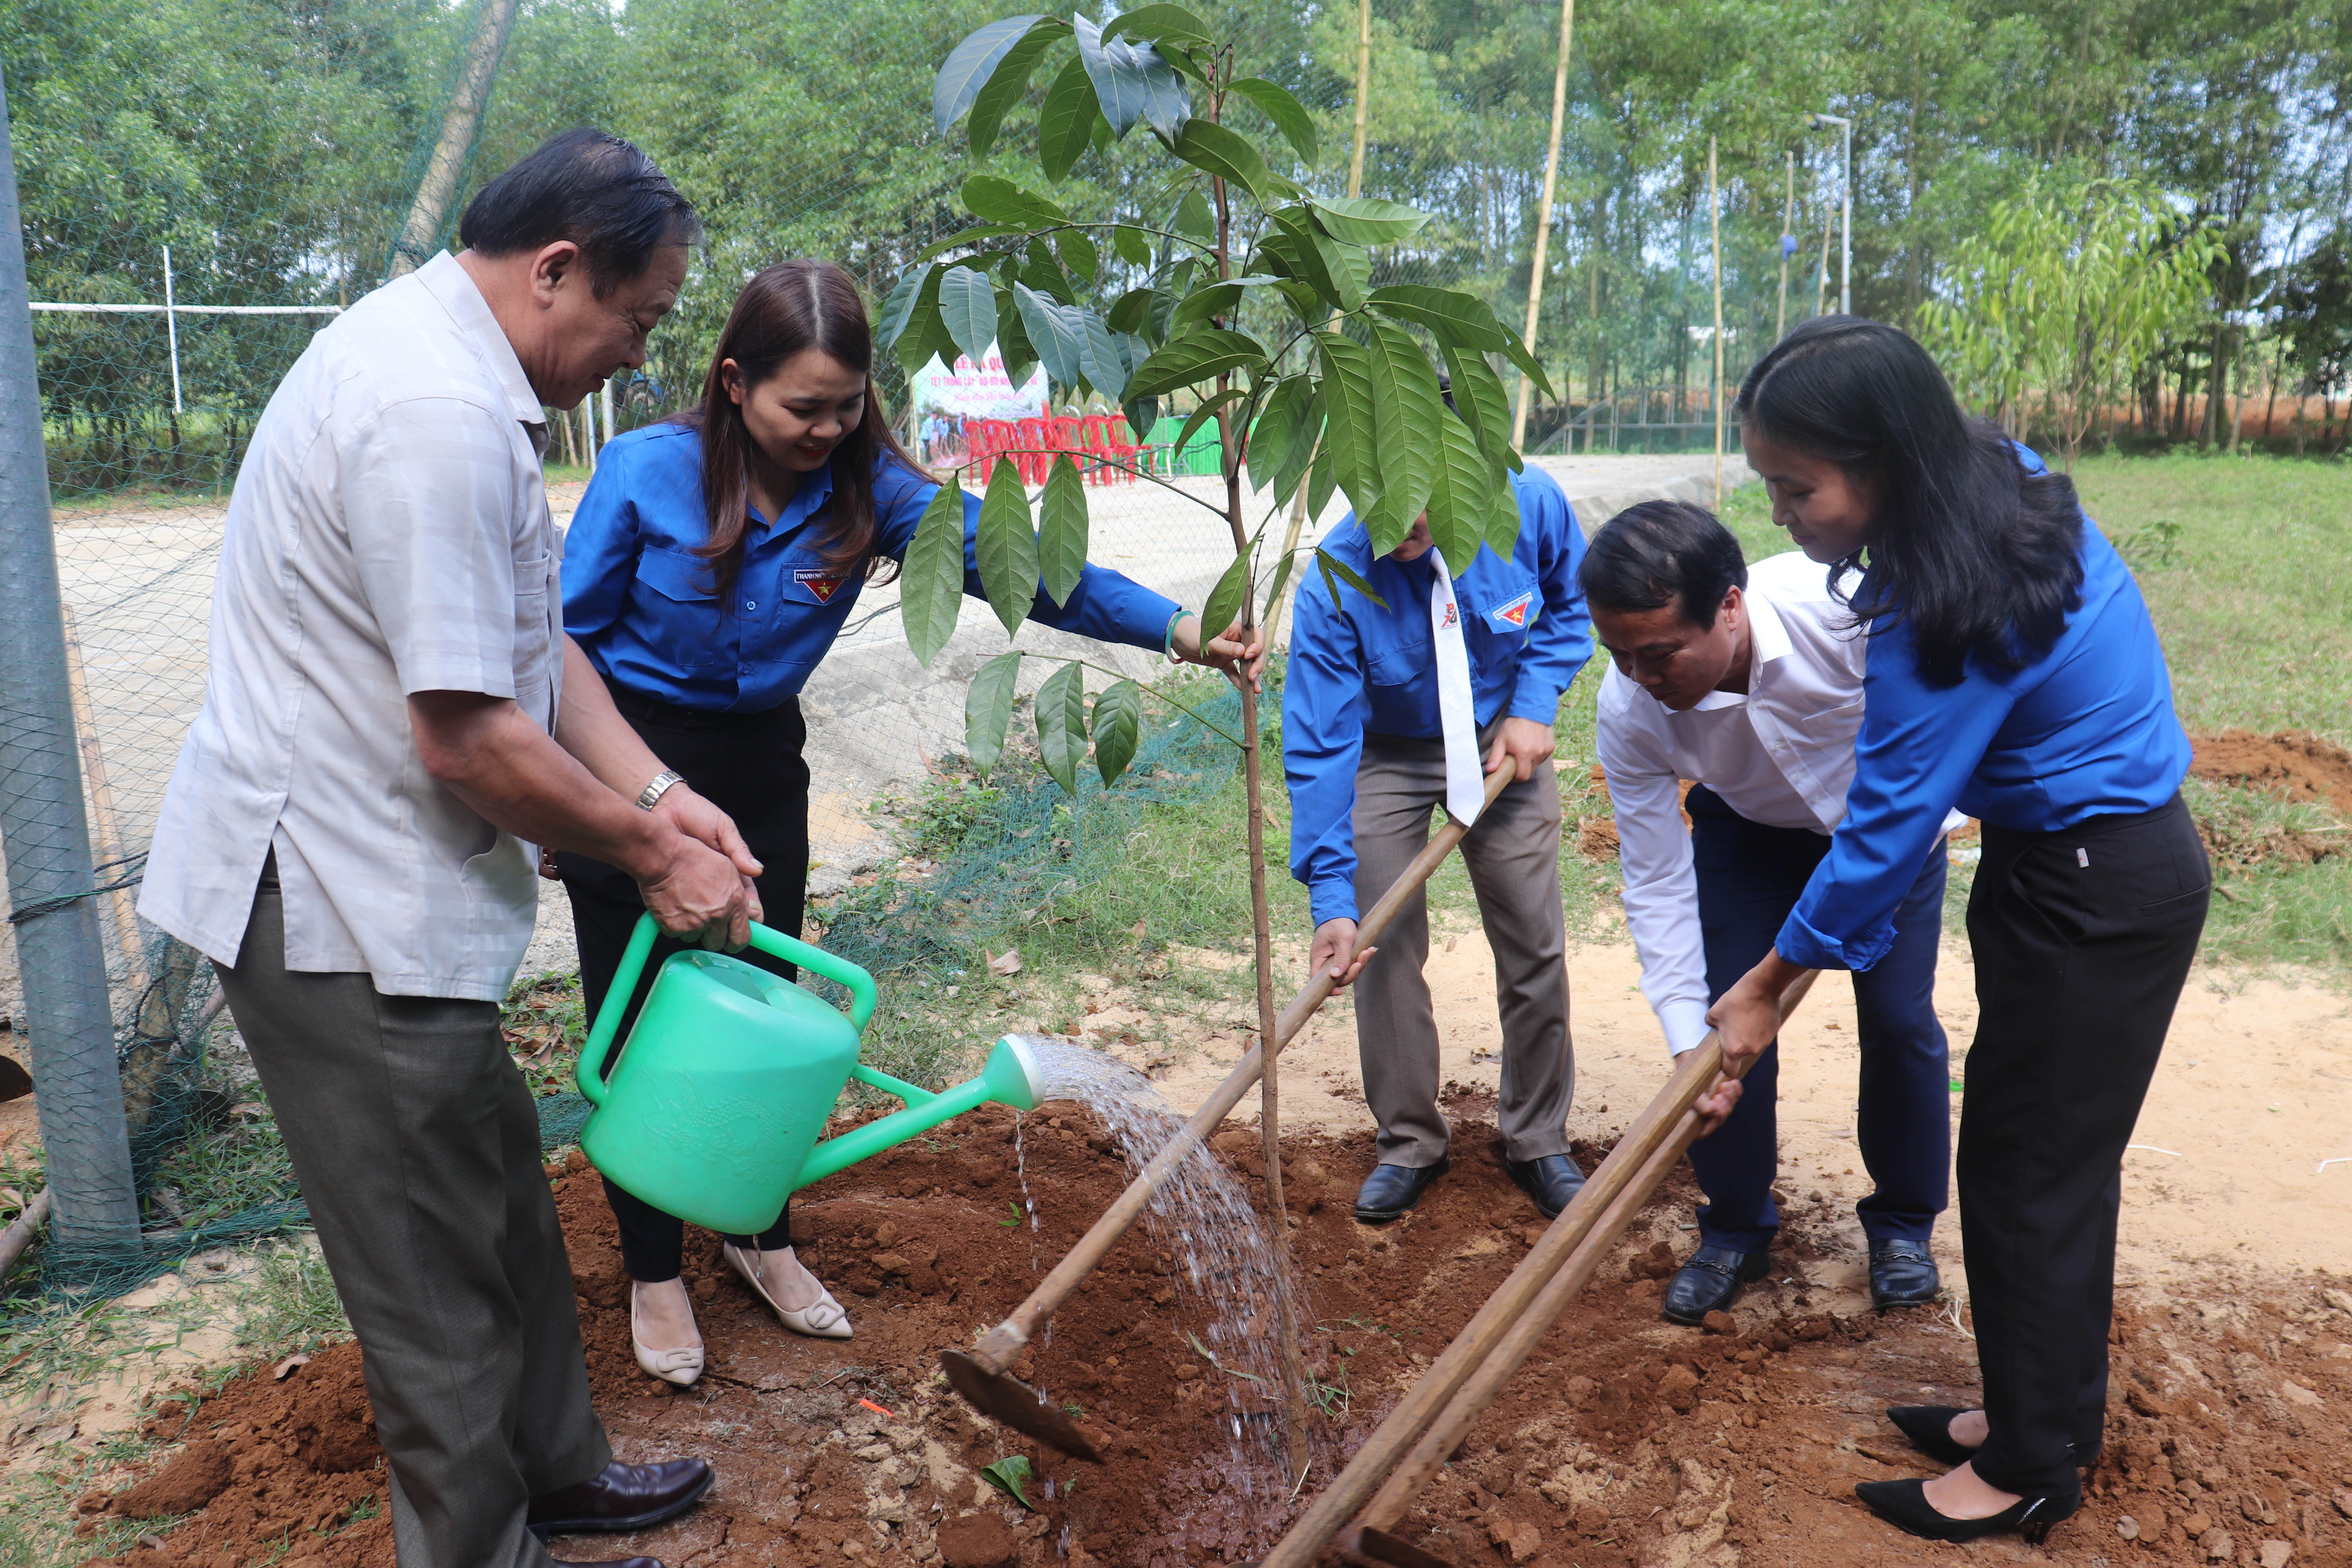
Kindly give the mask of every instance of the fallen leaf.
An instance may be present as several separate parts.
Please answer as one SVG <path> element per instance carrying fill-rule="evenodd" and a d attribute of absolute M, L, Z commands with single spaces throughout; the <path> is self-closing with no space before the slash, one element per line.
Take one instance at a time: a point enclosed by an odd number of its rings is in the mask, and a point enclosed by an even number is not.
<path fill-rule="evenodd" d="M 1129 934 L 1139 938 L 1144 937 L 1148 931 L 1148 924 L 1146 920 L 1139 918 L 1130 930 Z"/>
<path fill-rule="evenodd" d="M 1035 1506 L 1027 1497 L 1023 1489 L 1032 1471 L 1031 1461 L 1024 1456 L 1016 1455 L 1001 1458 L 980 1471 L 982 1479 L 1012 1498 L 1024 1509 L 1034 1511 Z"/>
<path fill-rule="evenodd" d="M 273 1366 L 273 1380 L 282 1381 L 299 1368 L 309 1363 L 311 1358 L 308 1353 L 296 1353 L 286 1358 Z"/>
<path fill-rule="evenodd" d="M 1009 949 L 1002 955 L 987 953 L 987 966 L 991 973 L 1000 976 L 1009 976 L 1022 972 L 1024 965 L 1016 949 Z"/>
<path fill-rule="evenodd" d="M 268 1107 L 264 1102 L 246 1101 L 232 1106 L 229 1113 L 233 1118 L 252 1120 L 260 1118 L 268 1113 Z"/>

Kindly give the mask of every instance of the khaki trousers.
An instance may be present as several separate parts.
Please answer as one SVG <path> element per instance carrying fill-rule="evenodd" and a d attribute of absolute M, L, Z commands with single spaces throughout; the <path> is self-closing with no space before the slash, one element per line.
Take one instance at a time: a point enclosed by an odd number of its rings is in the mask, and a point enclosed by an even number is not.
<path fill-rule="evenodd" d="M 284 967 L 283 898 L 266 876 L 236 966 L 219 971 L 231 1012 L 272 1105 L 342 1303 L 363 1349 L 365 1378 L 392 1476 L 391 1511 L 400 1568 L 545 1568 L 551 1559 L 524 1527 L 530 1499 L 595 1477 L 612 1461 L 605 1433 L 591 1406 L 569 1263 L 542 1164 L 536 1107 L 500 1037 L 496 1004 L 381 994 L 367 973 L 294 973 Z"/>
<path fill-rule="evenodd" d="M 1486 810 L 1462 844 L 1496 972 L 1496 994 L 1503 1037 L 1499 1120 L 1508 1158 L 1524 1161 L 1569 1152 L 1566 1121 L 1574 1084 L 1559 863 L 1561 808 L 1553 765 L 1547 762 L 1530 779 L 1511 785 Z M 1433 1165 L 1446 1154 L 1451 1131 L 1436 1100 L 1440 1082 L 1439 1037 L 1423 970 L 1429 950 L 1425 895 L 1415 893 L 1377 944 L 1378 952 L 1354 985 L 1361 1070 L 1368 1106 L 1379 1121 L 1378 1160 L 1417 1169 Z M 1428 842 L 1433 809 L 1444 801 L 1445 775 L 1443 742 L 1368 735 L 1358 773 L 1353 820 L 1359 909 L 1368 911 Z"/>

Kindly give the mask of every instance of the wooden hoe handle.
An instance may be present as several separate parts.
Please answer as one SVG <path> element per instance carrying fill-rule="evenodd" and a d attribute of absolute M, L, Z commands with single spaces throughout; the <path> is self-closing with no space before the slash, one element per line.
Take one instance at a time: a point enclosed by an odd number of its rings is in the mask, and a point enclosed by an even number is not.
<path fill-rule="evenodd" d="M 1225 1117 L 1263 1074 L 1265 1046 L 1253 1046 L 1202 1105 L 1008 1318 L 987 1332 L 971 1355 L 990 1374 L 1003 1374 L 1019 1358 L 1035 1330 L 1100 1262 L 1137 1219 L 1177 1167 Z M 1448 822 L 1359 922 L 1358 948 L 1373 943 L 1470 829 L 1460 823 Z M 1273 1048 L 1278 1055 L 1335 990 L 1329 973 L 1312 975 L 1278 1016 Z M 1490 807 L 1515 775 L 1516 768 L 1507 765 L 1488 776 L 1484 804 Z"/>

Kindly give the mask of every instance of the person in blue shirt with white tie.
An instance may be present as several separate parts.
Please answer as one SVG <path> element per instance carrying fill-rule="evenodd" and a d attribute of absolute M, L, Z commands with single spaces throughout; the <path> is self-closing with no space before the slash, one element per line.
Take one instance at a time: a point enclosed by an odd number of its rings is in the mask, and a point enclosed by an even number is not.
<path fill-rule="evenodd" d="M 1379 1121 L 1376 1166 L 1357 1195 L 1356 1218 L 1380 1224 L 1402 1216 L 1449 1167 L 1450 1128 L 1439 1104 L 1440 1046 L 1423 969 L 1428 945 L 1426 899 L 1416 893 L 1375 949 L 1356 950 L 1357 921 L 1426 843 L 1434 806 L 1475 824 L 1461 844 L 1495 961 L 1503 1042 L 1498 1113 L 1509 1173 L 1548 1218 L 1563 1209 L 1585 1179 L 1570 1154 L 1566 1121 L 1574 1086 L 1558 858 L 1562 811 L 1552 762 L 1558 703 L 1592 650 L 1577 571 L 1584 542 L 1564 496 L 1552 478 L 1531 467 L 1512 478 L 1522 524 L 1509 561 L 1486 546 L 1456 574 L 1433 547 L 1425 517 L 1393 552 L 1374 560 L 1367 530 L 1351 513 L 1321 545 L 1370 584 L 1380 602 L 1352 587 L 1304 586 L 1297 595 L 1284 697 L 1283 753 L 1292 810 L 1291 870 L 1308 889 L 1314 927 L 1310 968 L 1355 984 L 1360 1057 L 1367 1104 Z M 1517 777 L 1482 814 L 1483 775 L 1508 766 Z"/>
<path fill-rule="evenodd" d="M 1812 561 L 1864 568 L 1850 603 L 1869 634 L 1864 706 L 1846 809 L 1824 857 L 1766 954 L 1710 1010 L 1727 1059 L 1755 1058 L 1773 1038 L 1780 994 L 1805 969 L 1870 970 L 1898 939 L 1895 915 L 1953 807 L 1981 819 L 1984 838 L 1967 916 L 1980 1015 L 1967 1069 L 1956 1169 L 1983 1408 L 1897 1407 L 1887 1414 L 1919 1449 L 1956 1468 L 1934 1479 L 1864 1482 L 1856 1490 L 1873 1510 L 1911 1534 L 1956 1542 L 2013 1528 L 2035 1542 L 2081 1506 L 2080 1469 L 2096 1462 L 2103 1440 L 2121 1163 L 2200 939 L 2211 888 L 2207 854 L 2179 792 L 2191 757 L 2147 607 L 2116 551 L 2083 513 L 2073 487 L 1990 426 L 1964 416 L 1934 361 L 1898 330 L 1838 315 L 1804 322 L 1748 371 L 1735 404 L 1748 460 L 1770 489 L 1776 520 Z M 1741 1086 L 1727 1079 L 1699 1103 L 1710 1121 L 1732 1110 Z"/>
<path fill-rule="evenodd" d="M 1733 534 L 1701 507 L 1651 500 L 1611 519 L 1589 545 L 1580 572 L 1597 637 L 1613 661 L 1598 695 L 1597 743 L 1617 822 L 1626 921 L 1641 959 L 1643 988 L 1676 1055 L 1702 1042 L 1707 1006 L 1760 959 L 1821 860 L 1843 812 L 1863 708 L 1865 645 L 1823 566 L 1793 551 L 1748 566 Z M 1932 1003 L 1948 863 L 1940 834 L 1923 857 L 1895 915 L 1895 941 L 1881 962 L 1853 976 L 1860 1051 L 1857 1143 L 1875 1189 L 1856 1206 L 1868 1245 L 1871 1293 L 1879 1308 L 1933 1300 L 1941 1284 L 1928 1242 L 1948 1193 L 1948 1044 Z M 1777 1045 L 1759 1057 L 1727 1121 L 1688 1152 L 1706 1199 L 1696 1209 L 1699 1246 L 1670 1282 L 1661 1310 L 1667 1320 L 1695 1326 L 1765 1273 L 1780 1218 L 1770 1188 L 1777 1171 Z"/>
<path fill-rule="evenodd" d="M 875 410 L 868 318 L 853 279 L 832 263 L 795 259 L 756 272 L 740 291 L 713 353 L 701 404 L 686 415 L 610 441 L 566 533 L 562 570 L 564 623 L 631 723 L 675 772 L 656 778 L 637 804 L 648 808 L 673 778 L 730 812 L 762 870 L 754 885 L 766 924 L 793 935 L 801 930 L 807 866 L 808 770 L 798 693 L 842 630 L 866 584 L 891 578 L 940 485 L 915 465 Z M 706 1356 L 679 1271 L 684 1224 L 606 1183 L 620 1230 L 638 1362 L 650 1374 L 681 1385 L 698 1378 Z M 1263 648 L 1221 638 L 1202 643 L 1198 617 L 1116 573 L 1089 564 L 1066 603 L 1039 593 L 1031 620 L 1255 678 Z M 644 903 L 617 868 L 568 851 L 553 858 L 571 899 L 588 1015 L 600 1008 Z M 725 1237 L 725 1258 L 796 1332 L 849 1338 L 845 1310 L 794 1258 L 784 1215 L 760 1236 Z M 965 496 L 966 593 L 982 595 L 973 540 L 980 498 Z M 657 942 L 620 1037 L 659 964 L 676 945 Z M 743 958 L 789 974 L 788 967 L 753 951 Z"/>

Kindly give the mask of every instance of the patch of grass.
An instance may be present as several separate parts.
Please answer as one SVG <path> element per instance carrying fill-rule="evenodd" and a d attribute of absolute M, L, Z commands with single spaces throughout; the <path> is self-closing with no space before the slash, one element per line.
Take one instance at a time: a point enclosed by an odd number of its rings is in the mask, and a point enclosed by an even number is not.
<path fill-rule="evenodd" d="M 296 1245 L 274 1249 L 265 1259 L 251 1293 L 247 1297 L 238 1335 L 240 1342 L 273 1355 L 314 1352 L 325 1344 L 350 1338 L 352 1331 L 324 1258 L 313 1240 L 307 1237 Z"/>

